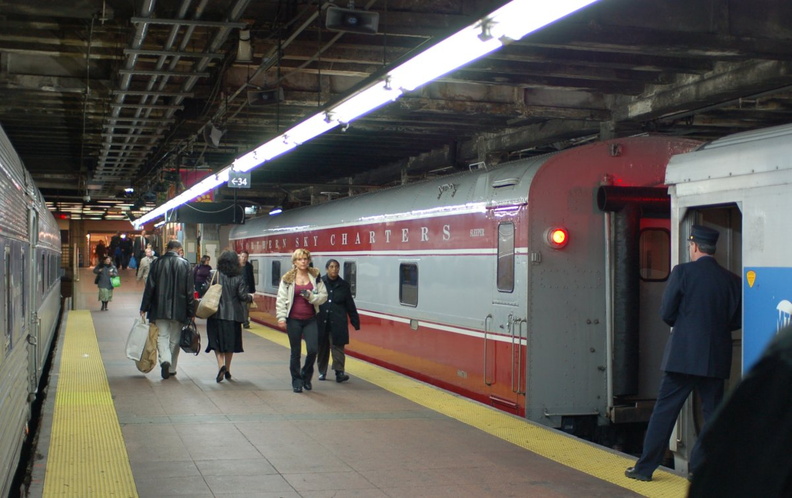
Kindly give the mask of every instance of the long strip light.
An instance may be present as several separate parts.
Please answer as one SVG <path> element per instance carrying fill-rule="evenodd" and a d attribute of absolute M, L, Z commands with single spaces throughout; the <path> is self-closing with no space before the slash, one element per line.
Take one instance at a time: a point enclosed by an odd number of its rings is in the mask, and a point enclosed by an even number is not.
<path fill-rule="evenodd" d="M 385 75 L 341 102 L 304 120 L 285 132 L 251 151 L 239 157 L 230 165 L 134 221 L 133 225 L 138 228 L 148 222 L 226 182 L 230 171 L 247 172 L 340 125 L 344 125 L 396 99 L 400 96 L 490 53 L 511 42 L 522 38 L 528 34 L 599 0 L 514 0 L 497 10 L 389 71 Z"/>

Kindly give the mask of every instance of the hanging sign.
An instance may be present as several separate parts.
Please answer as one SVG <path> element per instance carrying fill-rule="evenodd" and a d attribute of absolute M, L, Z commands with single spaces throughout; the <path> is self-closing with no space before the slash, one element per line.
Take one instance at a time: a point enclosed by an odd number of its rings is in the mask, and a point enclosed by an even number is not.
<path fill-rule="evenodd" d="M 238 172 L 230 171 L 229 173 L 228 188 L 251 188 L 251 172 Z"/>

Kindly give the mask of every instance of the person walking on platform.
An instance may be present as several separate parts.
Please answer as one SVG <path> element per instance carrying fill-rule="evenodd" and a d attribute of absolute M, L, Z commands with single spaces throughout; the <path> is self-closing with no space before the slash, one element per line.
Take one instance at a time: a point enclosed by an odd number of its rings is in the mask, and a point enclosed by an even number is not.
<path fill-rule="evenodd" d="M 145 250 L 148 245 L 148 239 L 146 235 L 146 231 L 142 230 L 140 234 L 136 236 L 133 243 L 132 254 L 139 262 L 143 259 Z"/>
<path fill-rule="evenodd" d="M 293 268 L 285 273 L 281 279 L 276 300 L 276 314 L 279 326 L 286 328 L 291 350 L 290 367 L 293 391 L 300 394 L 304 389 L 310 391 L 312 387 L 311 381 L 314 369 L 314 364 L 318 348 L 318 331 L 316 316 L 320 305 L 327 301 L 327 291 L 317 269 L 309 267 L 311 255 L 307 249 L 296 249 L 292 256 Z M 305 339 L 307 353 L 304 366 L 300 369 L 301 347 L 301 338 Z"/>
<path fill-rule="evenodd" d="M 165 254 L 152 263 L 140 306 L 140 316 L 145 319 L 148 313 L 148 320 L 155 323 L 159 329 L 158 344 L 157 343 L 162 378 L 166 379 L 176 374 L 179 351 L 181 329 L 194 315 L 194 287 L 190 263 L 178 255 L 178 251 L 182 246 L 180 242 L 173 240 L 168 243 Z"/>
<path fill-rule="evenodd" d="M 211 258 L 207 255 L 202 256 L 199 264 L 193 269 L 194 283 L 194 288 L 201 298 L 207 289 L 204 285 L 208 283 L 212 268 L 209 264 Z"/>
<path fill-rule="evenodd" d="M 330 259 L 326 264 L 326 273 L 322 278 L 328 293 L 328 300 L 320 306 L 317 318 L 318 330 L 318 343 L 317 366 L 319 373 L 319 380 L 325 380 L 328 366 L 330 353 L 332 352 L 333 366 L 337 382 L 341 383 L 349 380 L 349 376 L 345 373 L 345 357 L 344 346 L 349 343 L 349 334 L 348 325 L 349 321 L 356 330 L 360 330 L 360 319 L 353 299 L 351 285 L 339 276 L 340 264 L 336 259 Z"/>
<path fill-rule="evenodd" d="M 247 290 L 252 296 L 256 292 L 253 265 L 249 261 L 249 253 L 243 250 L 240 254 L 240 263 L 242 267 L 242 274 L 247 286 Z M 243 327 L 250 329 L 249 313 L 250 307 L 250 303 L 246 303 L 243 307 L 244 307 L 245 318 Z"/>
<path fill-rule="evenodd" d="M 217 311 L 207 319 L 207 330 L 208 340 L 206 352 L 214 351 L 219 369 L 216 378 L 216 382 L 221 382 L 224 378 L 228 380 L 232 378 L 230 370 L 233 354 L 243 352 L 242 333 L 242 323 L 244 319 L 243 307 L 253 299 L 247 290 L 247 286 L 241 273 L 240 259 L 237 253 L 233 251 L 224 251 L 218 260 L 217 267 L 217 283 L 222 284 L 222 292 Z"/>
<path fill-rule="evenodd" d="M 97 244 L 95 248 L 96 263 L 97 265 L 102 263 L 105 257 L 106 253 L 106 247 L 104 241 L 100 240 Z"/>
<path fill-rule="evenodd" d="M 148 277 L 150 270 L 151 263 L 156 259 L 158 259 L 153 256 L 153 252 L 150 246 L 145 249 L 144 256 L 140 261 L 136 279 L 137 277 L 138 282 L 142 280 L 144 284 Z"/>
<path fill-rule="evenodd" d="M 695 389 L 701 398 L 705 423 L 710 419 L 724 395 L 724 380 L 730 376 L 732 347 L 731 331 L 741 327 L 741 279 L 719 265 L 713 256 L 719 235 L 718 231 L 694 224 L 688 239 L 690 262 L 677 265 L 672 271 L 662 298 L 661 317 L 672 329 L 662 360 L 663 376 L 656 402 L 645 436 L 642 455 L 634 466 L 625 471 L 626 477 L 643 481 L 651 481 L 653 472 L 661 464 L 678 415 L 690 393 Z M 694 475 L 700 460 L 699 439 L 693 447 L 690 458 L 690 470 Z"/>
<path fill-rule="evenodd" d="M 93 270 L 93 273 L 97 275 L 95 281 L 98 287 L 98 300 L 102 302 L 101 311 L 108 311 L 108 302 L 112 301 L 113 295 L 113 287 L 111 281 L 111 277 L 118 276 L 118 271 L 110 256 L 105 256 L 103 261 L 100 261 Z"/>

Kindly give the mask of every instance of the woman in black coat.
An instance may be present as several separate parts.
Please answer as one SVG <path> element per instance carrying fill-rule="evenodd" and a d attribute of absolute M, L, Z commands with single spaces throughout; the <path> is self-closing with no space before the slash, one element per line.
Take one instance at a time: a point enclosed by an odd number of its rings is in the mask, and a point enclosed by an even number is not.
<path fill-rule="evenodd" d="M 214 350 L 219 370 L 215 381 L 219 383 L 224 379 L 231 380 L 230 366 L 234 353 L 243 352 L 241 324 L 245 320 L 243 306 L 252 301 L 252 297 L 247 291 L 247 286 L 242 275 L 242 270 L 237 252 L 231 251 L 224 251 L 218 259 L 217 270 L 218 275 L 214 283 L 222 284 L 222 292 L 217 311 L 207 319 L 207 331 L 208 341 L 206 352 Z"/>
<path fill-rule="evenodd" d="M 319 380 L 325 380 L 330 355 L 332 351 L 333 363 L 333 368 L 336 374 L 336 381 L 340 383 L 349 380 L 349 376 L 344 372 L 345 362 L 344 346 L 349 343 L 348 323 L 351 322 L 355 330 L 360 330 L 360 319 L 354 302 L 350 285 L 338 275 L 340 267 L 338 260 L 330 259 L 326 265 L 326 273 L 322 278 L 326 287 L 328 295 L 327 301 L 321 305 L 317 317 L 319 336 L 319 346 L 317 356 L 317 364 L 319 372 Z"/>

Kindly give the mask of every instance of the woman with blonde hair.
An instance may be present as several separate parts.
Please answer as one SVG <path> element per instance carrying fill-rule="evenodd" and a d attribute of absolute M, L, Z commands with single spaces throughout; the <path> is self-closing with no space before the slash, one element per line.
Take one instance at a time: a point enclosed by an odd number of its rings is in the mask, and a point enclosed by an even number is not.
<path fill-rule="evenodd" d="M 310 267 L 311 255 L 307 249 L 296 249 L 292 256 L 293 268 L 286 272 L 281 279 L 278 291 L 276 305 L 276 314 L 279 326 L 285 327 L 289 339 L 291 352 L 290 367 L 293 391 L 300 394 L 304 389 L 309 391 L 313 388 L 311 383 L 318 346 L 318 330 L 316 318 L 319 308 L 327 299 L 327 292 L 318 269 Z M 305 339 L 307 353 L 304 366 L 300 369 L 301 345 L 301 338 Z"/>

